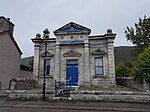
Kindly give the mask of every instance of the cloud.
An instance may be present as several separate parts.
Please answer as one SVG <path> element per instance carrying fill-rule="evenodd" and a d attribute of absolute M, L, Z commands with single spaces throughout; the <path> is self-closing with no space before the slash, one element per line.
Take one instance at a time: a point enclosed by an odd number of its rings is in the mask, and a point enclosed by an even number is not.
<path fill-rule="evenodd" d="M 16 25 L 15 27 L 15 31 L 14 35 L 17 42 L 21 48 L 23 52 L 23 57 L 33 55 L 33 44 L 31 40 L 31 38 L 35 36 L 36 33 L 42 33 L 42 32 L 46 27 L 50 30 L 51 34 L 52 37 L 53 35 L 53 31 L 71 21 L 73 21 L 85 26 L 89 28 L 91 28 L 92 32 L 91 35 L 100 34 L 104 34 L 108 28 L 112 28 L 112 29 L 116 34 L 117 32 L 117 36 L 115 40 L 115 46 L 126 45 L 131 45 L 131 43 L 127 42 L 124 34 L 124 30 L 123 29 L 127 26 L 133 26 L 135 22 L 137 22 L 139 17 L 143 17 L 145 14 L 150 17 L 150 12 L 149 8 L 150 0 L 115 0 L 37 0 L 12 0 L 14 1 L 6 0 L 2 0 L 1 3 L 0 12 L 1 15 L 6 17 L 10 17 L 12 22 Z"/>

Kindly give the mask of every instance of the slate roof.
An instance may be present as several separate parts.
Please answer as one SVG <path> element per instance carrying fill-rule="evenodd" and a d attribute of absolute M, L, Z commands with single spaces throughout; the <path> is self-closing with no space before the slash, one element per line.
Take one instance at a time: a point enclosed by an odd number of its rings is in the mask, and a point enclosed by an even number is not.
<path fill-rule="evenodd" d="M 2 18 L 3 19 L 10 23 L 14 26 L 15 26 L 12 22 L 3 16 L 0 16 L 0 20 Z"/>

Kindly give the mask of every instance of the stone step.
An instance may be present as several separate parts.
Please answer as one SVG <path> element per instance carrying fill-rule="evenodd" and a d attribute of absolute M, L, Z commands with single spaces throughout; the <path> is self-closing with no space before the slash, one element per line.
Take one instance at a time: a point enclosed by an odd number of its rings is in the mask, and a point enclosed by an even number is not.
<path fill-rule="evenodd" d="M 7 99 L 7 97 L 1 96 L 0 97 L 0 105 L 5 103 L 5 102 Z"/>

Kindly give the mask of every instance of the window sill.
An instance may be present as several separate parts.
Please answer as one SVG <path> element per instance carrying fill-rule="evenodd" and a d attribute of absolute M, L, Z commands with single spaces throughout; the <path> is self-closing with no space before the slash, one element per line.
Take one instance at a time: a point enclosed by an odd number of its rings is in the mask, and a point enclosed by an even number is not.
<path fill-rule="evenodd" d="M 93 78 L 101 78 L 106 79 L 108 77 L 106 76 L 93 76 Z"/>
<path fill-rule="evenodd" d="M 53 79 L 53 76 L 45 76 L 45 78 L 49 78 Z M 42 78 L 44 78 L 44 76 L 39 76 Z"/>

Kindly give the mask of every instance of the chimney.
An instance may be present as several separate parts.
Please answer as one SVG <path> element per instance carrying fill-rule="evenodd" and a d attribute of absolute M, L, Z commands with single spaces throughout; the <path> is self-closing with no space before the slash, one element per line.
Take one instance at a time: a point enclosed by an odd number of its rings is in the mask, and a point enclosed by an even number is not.
<path fill-rule="evenodd" d="M 6 19 L 10 21 L 10 18 L 8 18 Z"/>

